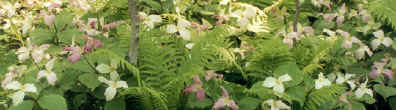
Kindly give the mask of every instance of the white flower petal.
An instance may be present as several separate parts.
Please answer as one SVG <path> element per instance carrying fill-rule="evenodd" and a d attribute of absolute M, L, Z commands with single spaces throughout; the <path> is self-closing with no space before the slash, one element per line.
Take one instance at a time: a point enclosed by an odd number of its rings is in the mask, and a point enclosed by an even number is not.
<path fill-rule="evenodd" d="M 113 80 L 117 80 L 119 78 L 119 74 L 115 71 L 114 71 L 110 73 L 110 79 Z"/>
<path fill-rule="evenodd" d="M 383 37 L 384 37 L 384 32 L 381 30 L 377 30 L 379 31 L 373 32 L 374 36 L 378 38 Z"/>
<path fill-rule="evenodd" d="M 31 92 L 36 93 L 37 92 L 37 88 L 33 85 L 35 84 L 27 83 L 29 84 L 25 84 L 24 87 L 24 91 L 27 92 Z"/>
<path fill-rule="evenodd" d="M 177 26 L 173 24 L 169 24 L 168 26 L 167 24 L 167 33 L 176 33 L 177 31 Z"/>
<path fill-rule="evenodd" d="M 57 79 L 57 77 L 55 73 L 54 72 L 50 72 L 46 77 L 47 77 L 47 80 L 49 84 L 54 85 L 55 85 L 55 83 Z"/>
<path fill-rule="evenodd" d="M 162 19 L 160 15 L 150 15 L 148 18 L 151 20 L 149 22 L 155 23 L 163 21 L 162 20 Z"/>
<path fill-rule="evenodd" d="M 105 64 L 100 64 L 95 68 L 99 71 L 97 72 L 104 73 L 110 73 L 111 71 L 111 67 Z"/>
<path fill-rule="evenodd" d="M 117 83 L 117 87 L 115 88 L 128 88 L 127 82 L 125 81 L 118 81 Z"/>
<path fill-rule="evenodd" d="M 279 99 L 277 102 L 276 100 L 276 104 L 278 108 L 279 109 L 290 109 L 290 107 L 281 101 Z"/>
<path fill-rule="evenodd" d="M 180 29 L 179 31 L 180 35 L 184 40 L 189 41 L 191 40 L 191 34 L 189 30 L 187 29 Z"/>
<path fill-rule="evenodd" d="M 265 81 L 263 82 L 263 86 L 266 87 L 274 87 L 276 84 L 276 80 L 278 80 L 273 77 L 267 77 Z"/>
<path fill-rule="evenodd" d="M 108 85 L 112 85 L 112 81 L 110 81 L 105 78 L 101 76 L 99 77 L 98 78 L 99 81 L 104 83 Z"/>
<path fill-rule="evenodd" d="M 113 99 L 117 92 L 116 89 L 117 88 L 109 87 L 105 90 L 104 96 L 105 94 L 106 100 L 107 101 L 109 101 Z"/>
<path fill-rule="evenodd" d="M 280 81 L 284 82 L 292 80 L 292 78 L 287 74 L 280 76 L 279 79 Z"/>
<path fill-rule="evenodd" d="M 274 86 L 273 89 L 275 92 L 283 93 L 285 89 L 283 85 L 282 84 L 278 85 L 278 84 Z"/>
<path fill-rule="evenodd" d="M 41 79 L 43 77 L 47 76 L 49 74 L 48 71 L 44 70 L 42 70 L 38 72 L 37 76 L 37 80 Z"/>
<path fill-rule="evenodd" d="M 392 40 L 391 38 L 387 37 L 385 37 L 383 42 L 382 43 L 387 47 L 391 46 L 393 41 Z"/>
<path fill-rule="evenodd" d="M 47 63 L 45 66 L 47 70 L 52 70 L 53 68 L 53 66 L 56 60 L 56 58 L 54 58 L 48 62 Z"/>
<path fill-rule="evenodd" d="M 19 90 L 22 85 L 17 81 L 13 81 L 9 83 L 5 86 L 6 89 Z"/>
<path fill-rule="evenodd" d="M 179 18 L 178 20 L 177 27 L 180 28 L 187 28 L 191 26 L 191 23 L 185 19 L 183 19 Z"/>
<path fill-rule="evenodd" d="M 381 43 L 382 42 L 378 39 L 375 39 L 371 41 L 372 48 L 375 50 Z"/>
<path fill-rule="evenodd" d="M 192 48 L 194 45 L 194 43 L 189 43 L 185 45 L 186 48 L 191 49 L 192 49 Z"/>
<path fill-rule="evenodd" d="M 14 105 L 15 106 L 23 102 L 23 101 L 25 94 L 23 91 L 19 91 L 17 92 L 13 94 L 12 93 L 11 99 L 12 97 L 12 101 Z"/>

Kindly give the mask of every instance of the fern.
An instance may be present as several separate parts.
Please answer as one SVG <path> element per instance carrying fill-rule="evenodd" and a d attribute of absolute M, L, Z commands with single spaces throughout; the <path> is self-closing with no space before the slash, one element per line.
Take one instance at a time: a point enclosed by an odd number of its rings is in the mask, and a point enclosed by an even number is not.
<path fill-rule="evenodd" d="M 377 18 L 382 21 L 391 24 L 391 25 L 395 30 L 396 26 L 396 9 L 395 4 L 396 6 L 396 1 L 394 0 L 371 0 L 368 5 L 368 9 L 370 10 L 372 14 L 376 16 L 376 18 Z"/>
<path fill-rule="evenodd" d="M 125 95 L 129 97 L 137 98 L 137 100 L 139 103 L 139 104 L 143 105 L 144 109 L 147 110 L 168 110 L 166 96 L 161 92 L 155 90 L 151 88 L 143 87 L 131 87 L 121 92 L 122 95 Z"/>
<path fill-rule="evenodd" d="M 307 98 L 308 98 L 306 102 L 305 101 L 304 109 L 307 110 L 319 110 L 321 106 L 327 106 L 325 105 L 331 106 L 330 104 L 336 101 L 337 101 L 339 96 L 346 91 L 346 88 L 342 86 L 338 85 L 334 85 L 330 86 L 327 86 L 317 90 L 315 90 L 308 95 Z"/>

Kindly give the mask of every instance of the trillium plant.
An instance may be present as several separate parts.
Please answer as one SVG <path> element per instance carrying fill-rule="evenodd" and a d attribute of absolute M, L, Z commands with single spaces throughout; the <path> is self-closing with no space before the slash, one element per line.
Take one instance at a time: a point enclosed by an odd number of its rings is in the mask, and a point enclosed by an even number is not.
<path fill-rule="evenodd" d="M 0 0 L 0 110 L 373 110 L 396 110 L 396 82 L 395 78 L 396 66 L 396 36 L 396 0 L 390 0 Z"/>

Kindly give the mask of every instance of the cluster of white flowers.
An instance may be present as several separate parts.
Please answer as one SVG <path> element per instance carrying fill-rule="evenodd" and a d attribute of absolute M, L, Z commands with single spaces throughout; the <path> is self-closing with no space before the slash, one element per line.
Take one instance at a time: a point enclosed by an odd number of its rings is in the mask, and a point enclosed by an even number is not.
<path fill-rule="evenodd" d="M 283 75 L 278 78 L 271 77 L 267 77 L 263 83 L 263 86 L 266 87 L 273 88 L 273 92 L 274 90 L 277 94 L 282 93 L 285 91 L 285 86 L 284 88 L 283 82 L 291 81 L 292 79 L 288 74 L 284 74 L 286 75 Z M 267 104 L 270 105 L 271 109 L 272 110 L 289 109 L 290 109 L 290 107 L 282 102 L 281 100 L 275 101 L 272 99 L 270 99 L 263 102 L 263 105 Z"/>

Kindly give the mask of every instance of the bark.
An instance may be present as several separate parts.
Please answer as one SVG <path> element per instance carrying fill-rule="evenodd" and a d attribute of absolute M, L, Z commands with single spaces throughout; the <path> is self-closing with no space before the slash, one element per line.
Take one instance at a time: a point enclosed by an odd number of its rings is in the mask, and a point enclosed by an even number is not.
<path fill-rule="evenodd" d="M 139 32 L 138 28 L 139 22 L 138 12 L 137 5 L 137 0 L 128 0 L 128 4 L 129 12 L 131 20 L 131 33 L 130 46 L 128 54 L 130 64 L 137 64 L 138 55 L 139 41 Z"/>
<path fill-rule="evenodd" d="M 298 27 L 297 28 L 298 21 L 300 10 L 300 5 L 299 0 L 295 0 L 296 4 L 295 3 L 296 11 L 294 25 L 294 32 L 297 32 L 299 30 L 297 29 Z"/>

